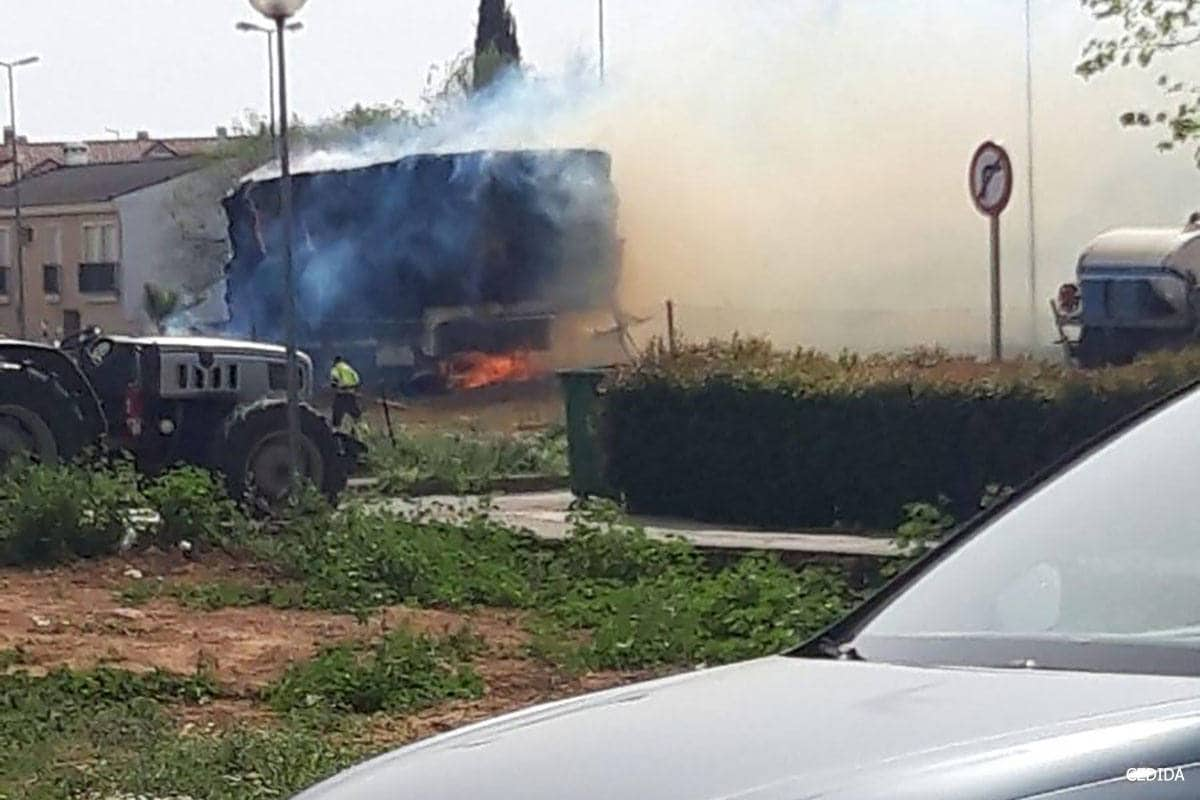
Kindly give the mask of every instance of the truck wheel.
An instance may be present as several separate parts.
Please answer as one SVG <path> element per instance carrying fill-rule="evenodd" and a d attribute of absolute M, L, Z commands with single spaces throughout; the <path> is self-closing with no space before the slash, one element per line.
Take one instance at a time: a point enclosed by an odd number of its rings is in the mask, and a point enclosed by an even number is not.
<path fill-rule="evenodd" d="M 225 456 L 221 463 L 230 496 L 237 499 L 249 497 L 272 505 L 287 496 L 290 485 L 286 404 L 275 399 L 254 404 L 238 411 L 227 426 L 225 436 Z M 301 474 L 329 499 L 334 500 L 346 487 L 348 472 L 333 431 L 325 419 L 312 408 L 302 404 L 300 408 L 300 442 Z"/>
<path fill-rule="evenodd" d="M 71 396 L 55 377 L 29 366 L 4 363 L 0 365 L 0 466 L 15 457 L 27 457 L 43 463 L 54 463 L 61 459 L 75 458 L 87 445 L 93 444 L 82 410 L 77 399 Z"/>

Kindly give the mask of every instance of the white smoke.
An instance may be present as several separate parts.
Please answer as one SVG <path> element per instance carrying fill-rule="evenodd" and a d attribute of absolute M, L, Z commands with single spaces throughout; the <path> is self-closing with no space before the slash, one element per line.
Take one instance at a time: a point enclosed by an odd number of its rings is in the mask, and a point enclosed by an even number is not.
<path fill-rule="evenodd" d="M 956 349 L 982 350 L 987 335 L 987 223 L 973 210 L 966 193 L 966 161 L 977 144 L 988 137 L 1006 143 L 1018 168 L 1018 187 L 1003 223 L 1004 297 L 1010 343 L 1028 348 L 1035 319 L 1039 347 L 1051 340 L 1044 300 L 1071 274 L 1077 254 L 1093 235 L 1116 225 L 1178 224 L 1191 212 L 1197 175 L 1187 157 L 1158 157 L 1150 139 L 1120 130 L 1115 119 L 1127 107 L 1158 98 L 1151 74 L 1114 74 L 1085 85 L 1071 69 L 1095 23 L 1073 4 L 1037 2 L 1035 69 L 1039 279 L 1031 309 L 1028 281 L 1023 15 L 1021 3 L 906 0 L 886 4 L 827 2 L 816 7 L 768 0 L 693 3 L 624 48 L 603 88 L 592 71 L 573 67 L 561 75 L 514 79 L 448 115 L 433 129 L 379 129 L 351 145 L 308 153 L 297 159 L 300 171 L 351 168 L 426 151 L 592 146 L 612 153 L 627 247 L 622 296 L 634 310 L 655 309 L 668 296 L 676 300 L 683 330 L 694 335 L 760 331 L 785 343 L 837 348 L 894 348 L 935 341 Z"/>

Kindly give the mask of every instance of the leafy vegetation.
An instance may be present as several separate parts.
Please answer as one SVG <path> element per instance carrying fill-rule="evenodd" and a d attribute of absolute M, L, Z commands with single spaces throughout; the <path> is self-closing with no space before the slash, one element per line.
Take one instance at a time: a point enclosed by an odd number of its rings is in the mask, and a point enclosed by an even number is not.
<path fill-rule="evenodd" d="M 392 603 L 458 607 L 476 604 L 534 610 L 537 652 L 564 666 L 596 668 L 627 668 L 718 663 L 779 651 L 826 625 L 856 599 L 844 576 L 834 568 L 811 566 L 798 572 L 767 556 L 746 557 L 726 567 L 711 567 L 688 542 L 654 542 L 640 529 L 620 523 L 611 505 L 578 512 L 572 537 L 555 547 L 509 530 L 480 515 L 450 522 L 406 518 L 385 512 L 309 512 L 275 536 L 251 543 L 258 557 L 283 566 L 284 572 L 302 584 L 306 606 L 366 613 L 371 608 Z"/>
<path fill-rule="evenodd" d="M 1146 2 L 1142 0 L 1081 0 L 1083 6 L 1106 26 L 1087 43 L 1076 71 L 1083 77 L 1091 78 L 1115 66 L 1149 68 L 1157 59 L 1200 44 L 1200 14 L 1192 2 Z M 1158 146 L 1162 150 L 1169 150 L 1200 137 L 1200 85 L 1188 80 L 1177 80 L 1161 72 L 1156 81 L 1164 96 L 1163 109 L 1129 109 L 1119 117 L 1123 125 L 1142 128 L 1161 127 L 1165 133 Z"/>
<path fill-rule="evenodd" d="M 129 510 L 140 506 L 140 495 L 132 469 L 128 464 L 118 463 L 85 469 L 70 465 L 27 464 L 13 467 L 0 474 L 0 564 L 51 564 L 74 558 L 90 558 L 116 551 L 131 524 Z"/>
<path fill-rule="evenodd" d="M 220 482 L 209 472 L 193 467 L 182 467 L 151 479 L 139 477 L 130 463 L 120 460 L 108 462 L 96 460 L 77 464 L 46 465 L 30 463 L 15 465 L 0 473 L 0 563 L 11 565 L 28 564 L 47 565 L 114 554 L 125 544 L 142 546 L 152 544 L 170 548 L 185 540 L 197 546 L 203 543 L 224 545 L 241 534 L 248 521 L 236 503 L 228 499 Z M 152 525 L 149 510 L 157 513 L 159 520 Z"/>
<path fill-rule="evenodd" d="M 760 340 L 736 340 L 681 347 L 674 357 L 663 347 L 652 348 L 639 363 L 616 375 L 604 389 L 600 430 L 608 483 L 637 512 L 771 526 L 865 526 L 884 531 L 892 526 L 896 509 L 918 499 L 946 496 L 951 514 L 966 516 L 991 482 L 1016 486 L 1147 403 L 1200 376 L 1200 350 L 1155 355 L 1128 367 L 1085 372 L 1028 360 L 992 365 L 927 349 L 896 356 L 834 358 L 810 351 L 781 351 Z"/>
<path fill-rule="evenodd" d="M 399 431 L 394 442 L 386 436 L 371 437 L 369 454 L 371 474 L 380 480 L 379 490 L 390 494 L 405 493 L 422 486 L 439 487 L 448 492 L 485 491 L 495 480 L 521 475 L 567 476 L 567 448 L 565 432 L 559 427 L 545 431 L 525 434 L 509 435 L 477 432 Z"/>
<path fill-rule="evenodd" d="M 482 680 L 466 660 L 479 649 L 478 639 L 466 631 L 441 639 L 400 630 L 385 636 L 373 645 L 340 645 L 324 649 L 314 659 L 293 666 L 265 692 L 265 696 L 271 707 L 280 712 L 314 709 L 361 713 L 414 711 L 448 699 L 479 697 L 484 689 Z"/>
<path fill-rule="evenodd" d="M 303 584 L 303 603 L 312 608 L 361 612 L 383 605 L 405 603 L 414 605 L 458 607 L 477 604 L 524 608 L 535 602 L 528 570 L 538 559 L 537 544 L 482 516 L 468 516 L 458 521 L 415 518 L 351 507 L 337 513 L 314 497 L 272 535 L 252 538 L 245 544 L 258 559 L 279 566 L 283 574 Z"/>
<path fill-rule="evenodd" d="M 162 548 L 174 547 L 183 541 L 195 543 L 219 541 L 232 535 L 247 523 L 239 506 L 228 497 L 222 483 L 212 472 L 193 466 L 181 466 L 150 480 L 143 493 L 150 506 L 157 512 L 161 519 L 155 534 L 155 541 Z"/>

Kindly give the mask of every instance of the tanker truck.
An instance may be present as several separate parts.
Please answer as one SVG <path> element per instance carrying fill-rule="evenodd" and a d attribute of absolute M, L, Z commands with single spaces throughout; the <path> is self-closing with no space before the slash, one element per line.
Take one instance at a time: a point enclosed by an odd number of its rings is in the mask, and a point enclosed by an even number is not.
<path fill-rule="evenodd" d="M 1127 363 L 1140 354 L 1155 350 L 1180 347 L 1196 341 L 1200 331 L 1200 214 L 1195 214 L 1183 228 L 1123 228 L 1102 233 L 1085 248 L 1076 265 L 1076 281 L 1062 285 L 1051 305 L 1055 323 L 1067 356 L 1083 368 Z"/>
<path fill-rule="evenodd" d="M 565 321 L 613 317 L 613 301 L 620 270 L 621 243 L 617 231 L 617 198 L 608 154 L 591 149 L 418 154 L 364 167 L 307 172 L 294 176 L 292 236 L 299 346 L 311 355 L 321 371 L 337 353 L 352 361 L 368 383 L 405 387 L 444 379 L 448 366 L 464 355 L 551 351 Z M 233 254 L 226 268 L 227 334 L 277 341 L 284 339 L 282 230 L 277 177 L 246 179 L 224 202 Z"/>

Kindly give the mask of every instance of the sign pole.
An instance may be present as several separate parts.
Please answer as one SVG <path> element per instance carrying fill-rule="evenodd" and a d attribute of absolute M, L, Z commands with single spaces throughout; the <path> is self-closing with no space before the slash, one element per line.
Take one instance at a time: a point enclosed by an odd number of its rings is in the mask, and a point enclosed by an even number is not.
<path fill-rule="evenodd" d="M 1001 282 L 1000 265 L 1001 261 L 1000 250 L 1000 214 L 990 215 L 991 288 L 991 357 L 994 362 L 1002 361 Z"/>
<path fill-rule="evenodd" d="M 973 202 L 977 210 L 989 219 L 990 242 L 990 353 L 992 361 L 999 362 L 1002 358 L 1002 317 L 1000 217 L 1010 200 L 1013 186 L 1013 170 L 1011 161 L 1004 148 L 993 142 L 988 141 L 979 146 L 971 160 L 969 171 L 969 188 Z"/>

